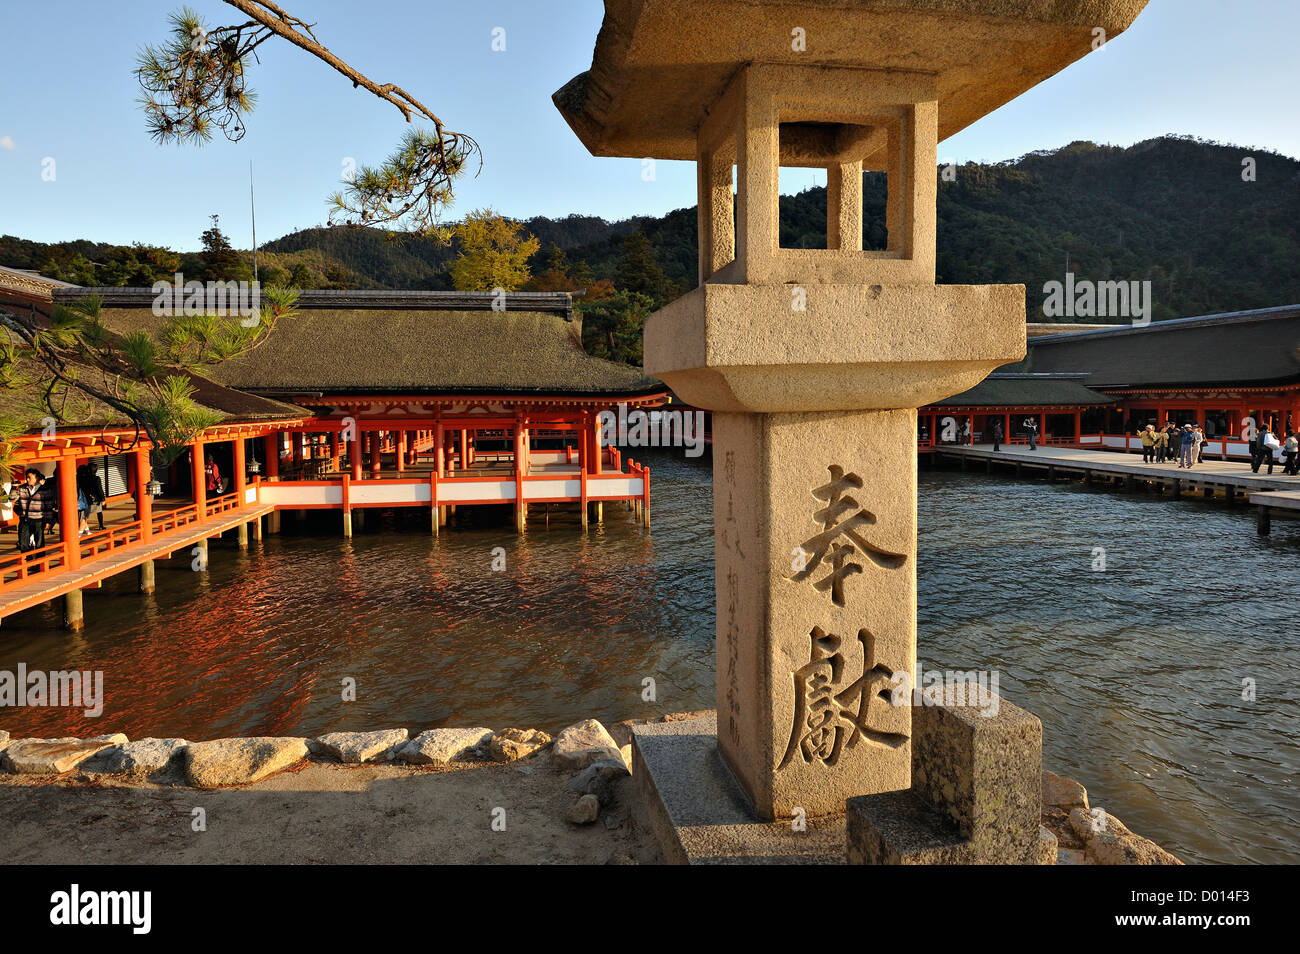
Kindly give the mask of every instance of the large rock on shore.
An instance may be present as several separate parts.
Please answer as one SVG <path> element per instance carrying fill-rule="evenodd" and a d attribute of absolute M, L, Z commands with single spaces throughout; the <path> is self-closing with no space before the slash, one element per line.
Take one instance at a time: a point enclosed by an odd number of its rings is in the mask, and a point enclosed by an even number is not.
<path fill-rule="evenodd" d="M 611 804 L 615 796 L 614 787 L 619 780 L 630 774 L 625 763 L 620 759 L 603 759 L 591 764 L 567 783 L 568 789 L 582 794 L 593 794 L 602 806 Z"/>
<path fill-rule="evenodd" d="M 596 796 L 589 794 L 584 794 L 571 806 L 566 814 L 567 820 L 573 824 L 582 825 L 592 824 L 598 818 L 601 805 Z"/>
<path fill-rule="evenodd" d="M 1085 854 L 1090 862 L 1100 865 L 1183 865 L 1182 861 L 1155 843 L 1132 832 L 1116 818 L 1100 809 L 1090 810 L 1075 808 L 1069 813 L 1069 821 L 1077 836 L 1085 842 Z"/>
<path fill-rule="evenodd" d="M 4 748 L 0 761 L 0 766 L 11 773 L 36 774 L 58 774 L 72 770 L 105 749 L 128 742 L 126 735 L 118 733 L 85 739 L 66 737 L 51 739 L 23 739 L 9 742 Z"/>
<path fill-rule="evenodd" d="M 81 766 L 86 771 L 108 774 L 135 775 L 148 775 L 165 769 L 171 762 L 188 744 L 187 740 L 179 738 L 149 738 L 124 743 L 102 751 Z"/>
<path fill-rule="evenodd" d="M 498 762 L 510 762 L 529 755 L 539 750 L 551 742 L 551 736 L 542 730 L 511 728 L 498 731 L 494 734 L 490 744 L 491 759 Z"/>
<path fill-rule="evenodd" d="M 623 760 L 618 745 L 602 724 L 594 719 L 587 719 L 561 731 L 554 741 L 552 756 L 560 767 L 572 770 L 582 769 L 598 761 L 609 759 Z"/>
<path fill-rule="evenodd" d="M 1081 808 L 1085 810 L 1090 808 L 1087 792 L 1083 785 L 1072 779 L 1044 771 L 1042 775 L 1042 805 L 1060 808 L 1067 812 L 1075 808 Z"/>
<path fill-rule="evenodd" d="M 421 733 L 398 750 L 395 756 L 398 760 L 414 765 L 443 764 L 456 760 L 464 760 L 470 757 L 477 748 L 489 744 L 493 736 L 492 729 L 481 727 L 468 728 L 441 728 L 429 730 Z"/>
<path fill-rule="evenodd" d="M 407 743 L 409 734 L 407 729 L 393 729 L 367 732 L 337 732 L 324 735 L 308 743 L 312 753 L 328 755 L 346 764 L 359 764 L 370 761 L 391 760 L 393 751 Z"/>
<path fill-rule="evenodd" d="M 187 783 L 196 788 L 209 788 L 250 783 L 286 768 L 307 757 L 309 751 L 307 739 L 287 737 L 254 737 L 215 740 L 190 744 L 185 750 L 186 774 Z"/>

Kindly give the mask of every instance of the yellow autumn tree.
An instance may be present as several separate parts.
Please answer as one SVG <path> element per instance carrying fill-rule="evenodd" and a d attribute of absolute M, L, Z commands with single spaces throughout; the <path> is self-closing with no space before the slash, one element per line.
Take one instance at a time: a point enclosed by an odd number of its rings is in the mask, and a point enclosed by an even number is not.
<path fill-rule="evenodd" d="M 540 244 L 538 239 L 524 232 L 523 223 L 505 218 L 490 209 L 471 211 L 453 231 L 460 250 L 450 269 L 453 285 L 459 291 L 490 291 L 499 288 L 509 291 L 517 290 L 530 280 L 529 258 L 537 252 Z"/>

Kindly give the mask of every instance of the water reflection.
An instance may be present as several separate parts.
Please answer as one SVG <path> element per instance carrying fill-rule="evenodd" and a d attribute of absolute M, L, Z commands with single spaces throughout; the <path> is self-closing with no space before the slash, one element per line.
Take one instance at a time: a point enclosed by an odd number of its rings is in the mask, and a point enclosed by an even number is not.
<path fill-rule="evenodd" d="M 712 706 L 714 608 L 710 464 L 662 455 L 650 460 L 655 476 L 654 527 L 648 537 L 623 508 L 607 504 L 605 524 L 582 536 L 574 513 L 535 511 L 524 536 L 486 518 L 432 537 L 425 513 L 396 517 L 367 512 L 365 529 L 349 540 L 340 537 L 335 515 L 325 515 L 254 545 L 245 558 L 231 540 L 212 543 L 209 574 L 193 574 L 185 554 L 158 566 L 156 595 L 141 597 L 129 573 L 86 595 L 87 631 L 75 636 L 57 631 L 56 609 L 37 609 L 7 620 L 0 634 L 0 668 L 102 669 L 108 698 L 99 720 L 61 709 L 18 709 L 0 713 L 0 726 L 17 735 L 90 735 L 108 731 L 198 739 L 237 734 L 305 734 L 399 726 L 416 731 L 441 725 L 536 726 L 553 731 L 588 715 L 609 721 Z M 920 477 L 919 649 L 926 668 L 998 669 L 1003 694 L 1043 719 L 1046 765 L 1086 782 L 1096 803 L 1189 860 L 1300 862 L 1295 826 L 1300 749 L 1300 696 L 1294 682 L 1298 658 L 1293 593 L 1300 573 L 1300 523 L 1278 523 L 1271 538 L 1257 538 L 1245 510 L 1074 487 L 926 471 Z M 1241 701 L 1243 678 L 1256 679 L 1257 701 Z M 657 702 L 641 701 L 645 677 L 656 681 Z M 1097 546 L 1106 549 L 1107 571 L 1090 570 Z M 356 702 L 340 699 L 347 679 L 356 680 Z M 491 569 L 495 547 L 505 550 L 506 570 Z"/>

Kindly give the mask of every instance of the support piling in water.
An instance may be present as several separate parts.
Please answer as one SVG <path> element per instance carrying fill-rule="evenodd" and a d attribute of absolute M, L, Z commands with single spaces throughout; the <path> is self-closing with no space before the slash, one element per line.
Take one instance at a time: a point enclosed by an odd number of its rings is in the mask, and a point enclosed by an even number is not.
<path fill-rule="evenodd" d="M 139 565 L 138 572 L 139 583 L 138 587 L 140 593 L 146 595 L 154 593 L 156 588 L 156 568 L 153 560 L 146 560 Z"/>
<path fill-rule="evenodd" d="M 63 624 L 65 629 L 71 631 L 81 631 L 84 627 L 84 615 L 83 594 L 81 590 L 75 589 L 65 594 L 63 598 L 64 610 L 64 619 Z"/>

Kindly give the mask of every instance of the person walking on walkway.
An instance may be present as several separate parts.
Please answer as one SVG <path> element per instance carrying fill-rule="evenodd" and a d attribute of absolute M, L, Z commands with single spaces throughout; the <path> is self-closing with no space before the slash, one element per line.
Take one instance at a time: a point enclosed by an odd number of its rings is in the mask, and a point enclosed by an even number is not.
<path fill-rule="evenodd" d="M 1195 441 L 1193 459 L 1194 463 L 1203 463 L 1204 448 L 1207 442 L 1206 434 L 1198 424 L 1194 428 Z"/>
<path fill-rule="evenodd" d="M 1000 444 L 1004 437 L 1001 421 L 995 420 L 991 429 L 992 435 L 993 448 L 994 453 L 1000 450 Z"/>
<path fill-rule="evenodd" d="M 1283 451 L 1285 462 L 1284 473 L 1294 476 L 1300 475 L 1300 441 L 1294 431 L 1288 431 Z"/>
<path fill-rule="evenodd" d="M 1180 445 L 1179 468 L 1191 469 L 1193 465 L 1193 459 L 1196 442 L 1195 434 L 1190 424 L 1185 424 L 1179 439 Z"/>
<path fill-rule="evenodd" d="M 37 549 L 44 546 L 44 526 L 45 522 L 44 509 L 45 496 L 42 489 L 43 475 L 35 469 L 26 470 L 24 482 L 18 489 L 15 504 L 15 511 L 19 519 L 18 530 L 18 549 L 22 552 Z"/>
<path fill-rule="evenodd" d="M 1258 473 L 1266 458 L 1269 466 L 1268 472 L 1271 476 L 1273 463 L 1273 454 L 1267 439 L 1272 435 L 1266 423 L 1258 429 L 1252 451 L 1251 469 L 1253 473 Z"/>
<path fill-rule="evenodd" d="M 1035 419 L 1031 418 L 1025 420 L 1024 426 L 1028 436 L 1028 450 L 1032 451 L 1036 450 L 1036 438 L 1038 431 L 1038 425 Z"/>
<path fill-rule="evenodd" d="M 1143 450 L 1143 463 L 1152 463 L 1155 458 L 1156 435 L 1155 430 L 1153 425 L 1148 424 L 1139 433 Z"/>

